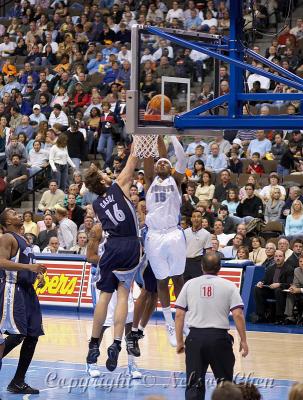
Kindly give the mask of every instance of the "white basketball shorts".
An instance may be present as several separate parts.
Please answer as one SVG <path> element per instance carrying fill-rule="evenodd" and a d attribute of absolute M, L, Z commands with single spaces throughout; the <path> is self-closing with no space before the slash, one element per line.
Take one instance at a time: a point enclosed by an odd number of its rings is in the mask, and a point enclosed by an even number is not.
<path fill-rule="evenodd" d="M 166 231 L 160 231 L 148 230 L 145 241 L 145 251 L 156 279 L 161 280 L 174 276 L 182 275 L 185 269 L 186 255 L 186 243 L 184 234 L 181 228 L 176 227 L 171 230 Z"/>

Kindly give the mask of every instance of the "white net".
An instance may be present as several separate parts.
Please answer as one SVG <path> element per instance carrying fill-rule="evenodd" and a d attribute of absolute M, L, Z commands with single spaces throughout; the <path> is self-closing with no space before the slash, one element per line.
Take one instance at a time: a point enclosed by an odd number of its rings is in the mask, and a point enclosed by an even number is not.
<path fill-rule="evenodd" d="M 155 158 L 159 157 L 158 146 L 158 135 L 133 135 L 133 138 L 134 148 L 133 152 L 135 156 L 141 159 L 152 157 Z"/>

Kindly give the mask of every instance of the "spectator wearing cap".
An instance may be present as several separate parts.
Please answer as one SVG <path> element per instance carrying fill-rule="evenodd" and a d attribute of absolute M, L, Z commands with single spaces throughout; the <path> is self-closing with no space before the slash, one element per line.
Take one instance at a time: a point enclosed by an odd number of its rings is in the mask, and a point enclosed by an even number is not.
<path fill-rule="evenodd" d="M 59 104 L 55 104 L 52 112 L 50 115 L 48 123 L 49 123 L 50 127 L 53 127 L 55 123 L 56 124 L 59 124 L 65 127 L 69 126 L 68 125 L 68 118 L 64 111 L 62 111 L 62 106 Z"/>
<path fill-rule="evenodd" d="M 30 116 L 29 118 L 31 123 L 36 124 L 34 125 L 38 125 L 43 121 L 47 121 L 47 120 L 46 116 L 42 113 L 41 112 L 41 108 L 39 104 L 35 104 L 33 107 L 33 112 Z"/>
<path fill-rule="evenodd" d="M 277 188 L 280 189 L 281 194 L 280 199 L 281 200 L 285 200 L 286 195 L 286 191 L 284 187 L 285 186 L 279 185 L 280 179 L 279 175 L 274 172 L 269 175 L 268 181 L 269 179 L 269 185 L 262 187 L 264 188 L 260 191 L 259 196 L 264 200 L 262 201 L 267 202 L 269 200 L 271 196 L 271 192 Z"/>
<path fill-rule="evenodd" d="M 117 54 L 118 52 L 117 48 L 113 47 L 113 41 L 108 39 L 106 40 L 104 40 L 105 46 L 106 47 L 102 49 L 102 53 L 104 60 L 108 62 L 110 54 Z"/>
<path fill-rule="evenodd" d="M 272 145 L 270 141 L 265 136 L 265 131 L 263 130 L 257 130 L 256 137 L 256 139 L 252 140 L 249 145 L 247 151 L 247 157 L 250 158 L 252 154 L 256 152 L 259 153 L 261 158 L 264 158 L 265 154 L 271 151 Z"/>
<path fill-rule="evenodd" d="M 11 93 L 13 89 L 17 89 L 17 90 L 21 91 L 22 87 L 18 81 L 16 79 L 14 75 L 10 73 L 11 74 L 8 74 L 7 82 L 2 89 L 0 93 L 0 98 L 2 98 L 5 92 L 10 93 Z"/>
<path fill-rule="evenodd" d="M 30 118 L 26 115 L 24 115 L 21 120 L 21 124 L 17 127 L 15 131 L 15 135 L 17 135 L 20 133 L 25 133 L 26 137 L 27 135 L 28 140 L 32 139 L 32 138 L 34 134 L 34 129 L 30 124 Z"/>

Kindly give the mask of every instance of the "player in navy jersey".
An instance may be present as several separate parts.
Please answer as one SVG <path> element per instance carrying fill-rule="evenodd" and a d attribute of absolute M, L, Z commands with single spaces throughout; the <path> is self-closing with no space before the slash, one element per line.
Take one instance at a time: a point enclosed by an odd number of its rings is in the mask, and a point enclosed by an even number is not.
<path fill-rule="evenodd" d="M 132 203 L 128 198 L 130 187 L 133 181 L 134 171 L 138 161 L 135 156 L 130 155 L 126 164 L 116 181 L 113 184 L 111 180 L 105 173 L 89 171 L 85 179 L 86 187 L 99 196 L 93 203 L 95 213 L 101 223 L 106 239 L 103 247 L 104 251 L 99 260 L 99 265 L 101 277 L 97 284 L 97 288 L 101 291 L 99 299 L 95 309 L 92 332 L 87 359 L 87 364 L 95 364 L 100 354 L 99 347 L 99 338 L 106 318 L 108 306 L 114 291 L 117 290 L 117 303 L 115 311 L 114 330 L 114 341 L 107 351 L 108 357 L 106 364 L 107 370 L 114 371 L 117 365 L 125 323 L 128 311 L 128 301 L 129 291 L 135 275 L 140 258 L 141 247 L 139 237 L 137 216 Z"/>
<path fill-rule="evenodd" d="M 5 356 L 18 345 L 22 342 L 18 366 L 14 377 L 8 387 L 8 391 L 19 394 L 38 394 L 39 390 L 32 388 L 25 383 L 25 376 L 31 362 L 39 336 L 44 334 L 42 327 L 42 319 L 39 302 L 35 291 L 33 285 L 37 277 L 40 281 L 40 285 L 44 285 L 43 280 L 43 274 L 47 269 L 39 264 L 32 264 L 31 251 L 25 240 L 19 233 L 23 225 L 23 221 L 14 209 L 5 209 L 0 217 L 0 224 L 5 228 L 6 232 L 0 239 L 0 346 L 0 360 L 2 355 Z M 7 333 L 8 335 L 5 340 L 3 350 L 3 341 L 1 333 Z"/>

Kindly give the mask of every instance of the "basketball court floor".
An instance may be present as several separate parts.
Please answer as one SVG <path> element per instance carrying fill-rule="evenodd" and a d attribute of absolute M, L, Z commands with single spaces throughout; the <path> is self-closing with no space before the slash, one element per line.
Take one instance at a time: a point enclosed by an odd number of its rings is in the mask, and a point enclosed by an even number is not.
<path fill-rule="evenodd" d="M 44 327 L 46 335 L 40 339 L 34 360 L 27 375 L 27 383 L 42 390 L 38 399 L 78 400 L 92 399 L 101 396 L 105 400 L 129 400 L 142 399 L 149 395 L 161 395 L 167 399 L 184 400 L 185 373 L 184 355 L 177 355 L 174 350 L 168 343 L 162 319 L 153 319 L 146 330 L 146 336 L 140 343 L 142 357 L 137 359 L 137 364 L 144 376 L 141 380 L 130 380 L 125 374 L 127 363 L 125 347 L 122 351 L 117 370 L 110 374 L 103 365 L 106 359 L 106 348 L 112 343 L 111 331 L 106 331 L 99 361 L 102 373 L 101 377 L 97 379 L 89 378 L 85 371 L 85 360 L 92 323 L 91 316 L 74 314 L 48 314 L 44 315 Z M 294 381 L 302 380 L 303 360 L 301 356 L 303 351 L 302 328 L 283 327 L 279 329 L 272 325 L 254 326 L 248 326 L 248 341 L 250 348 L 250 355 L 242 360 L 238 353 L 238 337 L 234 330 L 230 331 L 235 337 L 235 352 L 236 356 L 235 377 L 237 382 L 248 380 L 258 385 L 264 400 L 287 400 L 287 394 Z M 0 376 L 0 399 L 28 399 L 36 397 L 15 395 L 6 392 L 6 388 L 15 371 L 19 349 L 10 354 L 10 358 L 5 358 Z M 207 377 L 207 400 L 209 400 L 214 386 L 213 377 L 210 372 Z"/>

